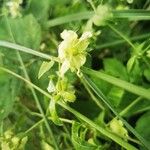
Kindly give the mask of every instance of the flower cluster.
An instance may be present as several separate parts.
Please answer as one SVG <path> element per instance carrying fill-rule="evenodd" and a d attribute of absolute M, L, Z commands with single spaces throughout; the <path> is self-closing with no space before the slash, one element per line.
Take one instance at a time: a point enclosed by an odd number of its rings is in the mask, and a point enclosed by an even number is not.
<path fill-rule="evenodd" d="M 65 30 L 61 33 L 61 37 L 63 40 L 60 44 L 58 50 L 58 56 L 62 65 L 61 64 L 60 72 L 60 76 L 63 77 L 66 72 L 67 72 L 70 68 L 72 72 L 77 71 L 79 72 L 81 66 L 85 63 L 86 59 L 86 54 L 87 54 L 86 50 L 89 44 L 89 39 L 92 35 L 91 32 L 87 32 L 83 33 L 81 37 L 79 39 L 78 36 L 75 31 L 69 30 Z"/>
<path fill-rule="evenodd" d="M 12 0 L 14 1 L 10 1 L 6 3 L 6 6 L 8 6 L 9 12 L 11 14 L 12 18 L 17 18 L 15 17 L 20 16 L 20 11 L 19 13 L 20 8 L 20 4 L 22 4 L 22 0 Z"/>
<path fill-rule="evenodd" d="M 6 131 L 5 131 L 3 136 L 0 138 L 1 144 L 1 149 L 4 150 L 17 150 L 15 149 L 19 150 L 23 150 L 28 139 L 28 137 L 26 136 L 22 136 L 23 134 L 21 133 L 17 135 L 16 135 L 10 130 Z"/>
<path fill-rule="evenodd" d="M 49 104 L 49 111 L 53 122 L 58 125 L 62 125 L 62 123 L 57 114 L 56 107 L 56 105 L 58 101 L 69 102 L 74 102 L 76 98 L 75 94 L 75 90 L 73 86 L 70 83 L 67 77 L 65 74 L 69 69 L 73 72 L 77 73 L 78 77 L 80 74 L 80 67 L 85 63 L 86 59 L 87 52 L 86 50 L 89 44 L 89 39 L 92 35 L 91 32 L 87 32 L 83 33 L 81 37 L 79 39 L 78 36 L 75 31 L 69 30 L 65 30 L 61 33 L 61 37 L 63 40 L 60 44 L 58 48 L 58 63 L 62 66 L 59 66 L 58 73 L 58 78 L 54 81 L 53 75 L 50 76 L 50 79 L 47 90 L 51 95 L 51 100 Z M 43 62 L 39 71 L 39 75 L 38 76 L 39 78 L 52 67 L 53 67 L 54 63 L 53 61 L 49 62 Z"/>
<path fill-rule="evenodd" d="M 123 124 L 121 120 L 113 119 L 110 123 L 110 127 L 111 131 L 119 135 L 126 140 L 128 137 L 128 132 L 123 125 Z"/>
<path fill-rule="evenodd" d="M 75 95 L 75 91 L 73 86 L 68 82 L 67 78 L 63 78 L 63 79 L 58 80 L 55 86 L 54 83 L 52 79 L 49 81 L 49 84 L 47 89 L 49 93 L 50 93 L 54 94 L 52 95 L 55 101 L 59 101 L 57 100 L 62 99 L 66 102 L 74 102 L 76 98 Z"/>

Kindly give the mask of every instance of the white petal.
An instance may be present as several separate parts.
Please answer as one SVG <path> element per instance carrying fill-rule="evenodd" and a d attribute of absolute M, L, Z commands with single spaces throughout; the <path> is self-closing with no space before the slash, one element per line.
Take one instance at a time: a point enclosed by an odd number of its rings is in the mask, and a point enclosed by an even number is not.
<path fill-rule="evenodd" d="M 68 60 L 65 60 L 62 65 L 60 71 L 60 76 L 63 77 L 66 72 L 67 72 L 70 67 L 70 64 Z"/>
<path fill-rule="evenodd" d="M 54 85 L 53 80 L 50 80 L 47 88 L 48 92 L 51 93 L 55 91 L 56 89 Z"/>
<path fill-rule="evenodd" d="M 76 34 L 77 33 L 71 30 L 64 30 L 61 34 L 61 38 L 65 40 L 72 40 L 75 39 L 73 40 L 77 39 L 78 35 Z"/>
<path fill-rule="evenodd" d="M 84 32 L 81 37 L 80 40 L 85 40 L 92 37 L 92 33 L 88 31 L 89 32 Z"/>
<path fill-rule="evenodd" d="M 58 47 L 58 56 L 60 59 L 64 59 L 65 57 L 65 53 L 67 48 L 67 44 L 64 40 L 63 43 L 62 41 Z"/>

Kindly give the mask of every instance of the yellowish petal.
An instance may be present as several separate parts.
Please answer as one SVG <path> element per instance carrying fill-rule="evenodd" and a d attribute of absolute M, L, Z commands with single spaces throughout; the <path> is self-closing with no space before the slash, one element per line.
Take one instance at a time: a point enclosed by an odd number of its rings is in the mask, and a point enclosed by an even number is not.
<path fill-rule="evenodd" d="M 65 60 L 62 65 L 60 71 L 60 76 L 63 77 L 66 72 L 67 72 L 70 67 L 70 64 L 68 60 Z"/>

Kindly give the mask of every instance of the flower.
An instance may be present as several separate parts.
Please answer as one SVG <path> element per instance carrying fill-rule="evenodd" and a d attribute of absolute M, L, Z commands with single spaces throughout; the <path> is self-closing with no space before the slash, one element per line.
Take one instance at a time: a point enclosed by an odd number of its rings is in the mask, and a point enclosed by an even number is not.
<path fill-rule="evenodd" d="M 67 78 L 63 78 L 59 80 L 58 80 L 55 86 L 54 83 L 52 79 L 50 79 L 49 84 L 47 89 L 49 93 L 52 93 L 54 100 L 57 101 L 60 99 L 62 99 L 66 102 L 74 102 L 76 98 L 75 94 L 75 90 L 73 86 L 69 83 Z"/>
<path fill-rule="evenodd" d="M 123 125 L 122 121 L 117 119 L 113 119 L 110 123 L 110 127 L 111 131 L 119 135 L 126 140 L 128 137 L 128 132 Z"/>
<path fill-rule="evenodd" d="M 60 44 L 58 48 L 58 56 L 62 64 L 60 70 L 60 76 L 63 77 L 64 75 L 69 69 L 70 68 L 72 72 L 75 71 L 79 71 L 80 67 L 85 63 L 86 59 L 86 54 L 87 54 L 86 50 L 89 44 L 89 43 L 88 39 L 92 36 L 91 32 L 87 32 L 83 33 L 81 37 L 79 39 L 78 36 L 75 31 L 69 30 L 65 30 L 61 33 L 61 37 L 63 40 Z"/>
<path fill-rule="evenodd" d="M 97 26 L 104 26 L 108 20 L 110 20 L 112 16 L 111 10 L 109 6 L 105 5 L 99 5 L 96 10 L 96 12 L 92 18 L 93 23 Z"/>
<path fill-rule="evenodd" d="M 10 1 L 6 3 L 6 6 L 8 6 L 10 14 L 11 14 L 12 18 L 17 18 L 15 17 L 20 16 L 20 12 L 19 11 L 20 5 L 22 2 L 22 0 L 18 0 L 14 1 Z"/>

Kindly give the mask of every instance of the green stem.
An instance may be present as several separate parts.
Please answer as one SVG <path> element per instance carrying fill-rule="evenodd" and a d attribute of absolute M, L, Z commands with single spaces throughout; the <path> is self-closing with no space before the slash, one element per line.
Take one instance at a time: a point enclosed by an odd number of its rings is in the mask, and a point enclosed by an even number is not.
<path fill-rule="evenodd" d="M 130 124 L 125 120 L 121 117 L 114 107 L 107 98 L 102 92 L 95 84 L 95 83 L 86 76 L 85 75 L 88 84 L 89 86 L 98 97 L 102 99 L 102 100 L 115 115 L 120 119 L 129 130 L 130 132 L 131 130 L 131 134 L 132 132 L 135 136 L 136 137 L 140 140 L 143 145 L 147 148 L 150 146 L 148 142 L 146 141 L 145 140 Z"/>
<path fill-rule="evenodd" d="M 121 44 L 125 43 L 126 42 L 123 38 L 123 40 L 118 40 L 111 42 L 110 42 L 96 46 L 96 49 L 101 49 L 109 47 L 111 47 Z M 147 34 L 144 34 L 136 36 L 131 37 L 130 40 L 133 41 L 145 39 L 150 37 L 150 33 L 145 33 Z"/>
<path fill-rule="evenodd" d="M 59 105 L 60 105 L 64 108 L 72 113 L 83 121 L 89 124 L 89 125 L 97 130 L 104 135 L 108 137 L 117 143 L 120 144 L 120 145 L 128 150 L 137 150 L 135 147 L 124 141 L 119 137 L 116 135 L 115 135 L 107 130 L 94 123 L 94 122 L 89 119 L 75 110 L 71 108 L 65 104 L 63 103 L 59 103 Z"/>
<path fill-rule="evenodd" d="M 127 19 L 132 20 L 136 21 L 134 20 L 150 20 L 150 11 L 149 10 L 135 9 L 131 9 L 127 10 L 114 10 L 112 11 L 114 19 L 115 18 L 122 19 Z"/>
<path fill-rule="evenodd" d="M 63 24 L 75 21 L 87 20 L 91 18 L 92 18 L 93 14 L 94 16 L 94 11 L 87 11 L 85 12 L 81 12 L 68 15 L 52 19 L 47 22 L 46 27 L 53 27 Z M 139 20 L 150 20 L 150 11 L 148 10 L 141 10 L 136 9 L 132 10 L 112 10 L 113 17 L 118 19 L 122 19 Z"/>
<path fill-rule="evenodd" d="M 4 126 L 3 119 L 0 124 L 0 136 L 3 136 L 3 128 Z"/>
<path fill-rule="evenodd" d="M 33 89 L 31 85 L 30 89 L 32 94 L 34 98 L 38 108 L 43 117 L 46 127 L 50 135 L 53 140 L 53 142 L 55 146 L 56 150 L 60 150 L 59 149 L 54 136 L 49 124 L 47 118 L 45 116 L 44 112 L 42 108 L 39 100 L 34 89 Z M 19 51 L 16 50 L 16 53 L 20 63 L 22 67 L 25 78 L 29 81 L 30 81 L 30 78 L 26 70 L 24 63 L 20 54 Z M 8 28 L 8 30 L 10 34 L 10 36 L 12 39 L 15 44 L 16 42 L 14 36 L 11 29 L 11 26 L 8 20 L 6 14 L 5 16 L 6 21 Z"/>
<path fill-rule="evenodd" d="M 81 80 L 81 81 L 88 92 L 90 96 L 95 103 L 100 109 L 104 110 L 105 109 L 100 102 L 94 95 L 88 86 L 84 77 L 84 76 L 80 78 Z"/>
<path fill-rule="evenodd" d="M 94 128 L 98 131 L 104 135 L 108 137 L 128 150 L 137 150 L 137 148 L 136 148 L 125 141 L 116 135 L 110 132 L 104 128 L 103 128 L 96 124 L 91 120 L 86 117 L 75 110 L 67 105 L 61 102 L 58 102 L 58 104 L 67 110 L 72 113 L 80 119 L 87 123 L 88 124 L 93 128 Z M 47 92 L 43 91 L 43 90 L 32 83 L 19 75 L 13 72 L 8 69 L 1 67 L 0 66 L 0 70 L 2 70 L 18 78 L 19 79 L 23 80 L 23 81 L 31 86 L 49 98 L 51 98 L 51 94 L 50 96 Z"/>
<path fill-rule="evenodd" d="M 150 64 L 144 56 L 142 56 L 142 58 L 148 68 L 150 69 Z"/>
<path fill-rule="evenodd" d="M 121 37 L 134 49 L 135 49 L 135 47 L 128 38 L 124 35 L 112 25 L 111 24 L 107 24 L 111 29 Z"/>
<path fill-rule="evenodd" d="M 44 119 L 42 119 L 36 123 L 27 130 L 23 133 L 26 134 L 27 134 L 38 126 L 43 122 L 44 122 Z"/>
<path fill-rule="evenodd" d="M 131 108 L 141 100 L 142 100 L 142 97 L 139 97 L 136 99 L 123 110 L 119 113 L 121 115 L 119 116 L 124 116 Z"/>

